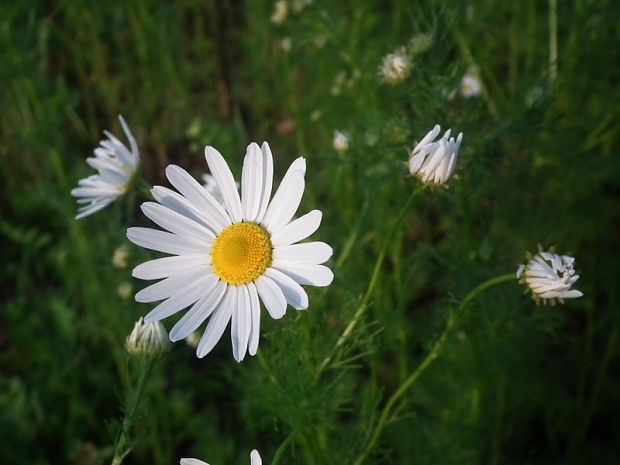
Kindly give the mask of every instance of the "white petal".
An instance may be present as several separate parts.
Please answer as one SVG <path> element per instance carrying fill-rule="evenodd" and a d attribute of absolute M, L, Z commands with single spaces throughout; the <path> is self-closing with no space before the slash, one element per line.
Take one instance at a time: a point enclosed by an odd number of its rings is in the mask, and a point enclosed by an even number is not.
<path fill-rule="evenodd" d="M 272 279 L 280 288 L 282 291 L 288 304 L 297 310 L 304 310 L 308 308 L 309 302 L 308 296 L 304 289 L 295 281 L 291 278 L 283 273 L 273 268 L 266 269 L 265 275 Z"/>
<path fill-rule="evenodd" d="M 273 157 L 269 146 L 267 142 L 263 142 L 261 148 L 263 173 L 262 178 L 261 199 L 259 211 L 255 221 L 260 223 L 262 220 L 268 207 L 272 189 L 273 177 Z"/>
<path fill-rule="evenodd" d="M 241 362 L 244 358 L 247 351 L 251 327 L 251 305 L 249 293 L 245 286 L 240 286 L 235 288 L 237 295 L 237 308 L 233 310 L 231 326 L 231 337 L 233 349 L 233 356 L 237 362 Z"/>
<path fill-rule="evenodd" d="M 332 256 L 333 252 L 332 248 L 328 244 L 321 242 L 308 242 L 278 247 L 274 248 L 273 257 L 274 266 L 278 266 L 278 263 L 282 262 L 302 264 L 320 264 L 325 262 Z"/>
<path fill-rule="evenodd" d="M 251 143 L 248 147 L 243 166 L 242 176 L 241 191 L 243 216 L 244 220 L 254 222 L 258 214 L 262 199 L 263 171 L 263 156 L 260 147 L 255 143 Z"/>
<path fill-rule="evenodd" d="M 332 271 L 324 265 L 315 265 L 293 264 L 287 263 L 280 266 L 273 266 L 277 269 L 290 277 L 300 284 L 303 285 L 310 285 L 318 287 L 324 287 L 329 285 L 333 280 L 334 276 Z"/>
<path fill-rule="evenodd" d="M 166 169 L 166 175 L 168 179 L 175 188 L 197 208 L 204 214 L 206 218 L 214 224 L 217 228 L 217 232 L 231 224 L 230 218 L 216 199 L 188 173 L 183 169 L 175 165 L 169 165 Z"/>
<path fill-rule="evenodd" d="M 220 339 L 229 321 L 236 306 L 236 293 L 230 291 L 228 287 L 221 301 L 212 315 L 197 348 L 197 354 L 198 358 L 202 358 L 208 354 L 214 347 Z"/>
<path fill-rule="evenodd" d="M 217 280 L 213 275 L 206 276 L 190 284 L 185 287 L 179 288 L 177 293 L 173 294 L 170 298 L 162 302 L 147 314 L 144 319 L 147 322 L 158 321 L 166 318 L 184 309 L 193 304 L 205 296 L 205 293 L 209 291 Z"/>
<path fill-rule="evenodd" d="M 208 265 L 211 262 L 210 255 L 206 254 L 202 255 L 190 255 L 172 256 L 160 258 L 148 261 L 135 267 L 132 273 L 133 277 L 144 280 L 150 280 L 166 278 L 181 271 L 200 266 Z"/>
<path fill-rule="evenodd" d="M 287 304 L 283 293 L 279 286 L 278 287 L 271 278 L 261 275 L 255 282 L 256 287 L 262 301 L 270 315 L 274 319 L 279 319 L 283 317 L 286 311 Z"/>
<path fill-rule="evenodd" d="M 302 198 L 305 186 L 304 176 L 304 172 L 300 170 L 289 171 L 289 170 L 282 181 L 272 200 L 261 223 L 266 227 L 269 232 L 274 233 L 284 226 L 289 223 L 298 208 Z"/>
<path fill-rule="evenodd" d="M 174 326 L 170 332 L 169 337 L 171 341 L 175 342 L 186 338 L 200 326 L 211 314 L 221 300 L 228 286 L 221 281 L 217 280 L 213 286 L 203 293 L 206 294 L 189 310 L 185 314 Z"/>
<path fill-rule="evenodd" d="M 79 210 L 79 213 L 75 217 L 76 220 L 78 220 L 95 213 L 100 210 L 104 208 L 114 201 L 114 199 L 106 199 L 108 200 L 93 203 Z"/>
<path fill-rule="evenodd" d="M 314 233 L 318 228 L 321 222 L 322 214 L 320 210 L 314 210 L 291 222 L 287 225 L 273 234 L 271 238 L 271 241 L 274 247 L 289 245 L 305 239 Z"/>
<path fill-rule="evenodd" d="M 205 277 L 210 273 L 210 266 L 201 266 L 179 272 L 163 280 L 149 286 L 143 289 L 135 295 L 135 301 L 143 303 L 149 303 L 165 299 L 177 293 L 182 293 L 183 290 L 193 285 L 196 281 Z"/>
<path fill-rule="evenodd" d="M 214 222 L 205 217 L 206 216 L 187 199 L 177 192 L 164 186 L 154 186 L 150 192 L 154 199 L 162 205 L 188 218 L 193 220 L 216 232 L 217 228 Z"/>
<path fill-rule="evenodd" d="M 145 248 L 157 251 L 176 255 L 208 253 L 210 250 L 210 246 L 209 242 L 189 236 L 179 236 L 170 233 L 148 228 L 132 227 L 127 229 L 127 238 L 135 244 Z"/>
<path fill-rule="evenodd" d="M 171 232 L 181 236 L 190 235 L 210 243 L 216 238 L 213 232 L 197 222 L 190 219 L 185 216 L 178 213 L 171 209 L 154 202 L 146 202 L 141 205 L 142 212 L 150 219 L 158 225 Z"/>
<path fill-rule="evenodd" d="M 259 342 L 260 330 L 260 303 L 257 290 L 254 284 L 251 283 L 246 286 L 249 294 L 251 310 L 251 328 L 248 348 L 248 352 L 252 357 L 256 354 Z"/>
<path fill-rule="evenodd" d="M 413 151 L 413 153 L 417 152 L 418 150 L 436 138 L 439 133 L 440 133 L 441 129 L 439 125 L 435 125 L 433 129 L 427 133 L 424 137 L 416 146 Z"/>
<path fill-rule="evenodd" d="M 251 461 L 250 465 L 262 465 L 262 461 L 260 456 L 257 450 L 256 451 L 255 449 L 251 451 L 250 457 Z"/>
<path fill-rule="evenodd" d="M 209 465 L 209 464 L 203 461 L 193 458 L 182 458 L 180 461 L 180 465 Z"/>
<path fill-rule="evenodd" d="M 231 219 L 235 223 L 242 221 L 242 214 L 241 203 L 234 178 L 226 162 L 220 153 L 210 145 L 205 148 L 205 157 L 213 176 L 214 176 L 222 194 L 223 201 Z"/>

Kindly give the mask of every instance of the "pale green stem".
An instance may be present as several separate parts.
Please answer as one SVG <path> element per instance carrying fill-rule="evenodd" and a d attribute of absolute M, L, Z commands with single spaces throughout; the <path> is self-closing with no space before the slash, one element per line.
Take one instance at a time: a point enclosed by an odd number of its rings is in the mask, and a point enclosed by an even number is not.
<path fill-rule="evenodd" d="M 471 291 L 462 301 L 457 309 L 450 314 L 445 329 L 427 356 L 421 363 L 398 388 L 392 395 L 386 404 L 375 426 L 368 442 L 363 452 L 355 462 L 355 465 L 361 465 L 366 459 L 376 444 L 379 438 L 392 414 L 394 408 L 399 400 L 407 391 L 433 363 L 441 353 L 449 336 L 455 327 L 461 314 L 473 300 L 486 290 L 497 285 L 508 282 L 517 280 L 515 273 L 510 273 L 489 280 L 481 284 Z"/>
<path fill-rule="evenodd" d="M 293 431 L 280 445 L 276 451 L 273 458 L 271 465 L 277 465 L 280 461 L 283 455 L 286 450 L 290 445 L 294 437 L 295 433 Z"/>
<path fill-rule="evenodd" d="M 369 284 L 356 312 L 338 340 L 334 349 L 330 355 L 324 360 L 319 369 L 318 378 L 331 362 L 339 348 L 346 342 L 367 309 L 370 298 L 377 284 L 383 263 L 388 249 L 392 243 L 394 237 L 405 217 L 414 200 L 424 191 L 425 186 L 423 185 L 412 192 L 402 209 L 399 215 L 382 246 L 381 250 L 377 258 Z"/>
<path fill-rule="evenodd" d="M 549 3 L 549 80 L 551 84 L 556 80 L 558 72 L 558 34 L 557 11 L 557 0 L 549 0 L 548 5 Z"/>
<path fill-rule="evenodd" d="M 120 433 L 115 445 L 114 458 L 113 456 L 112 465 L 120 465 L 131 450 L 133 446 L 130 439 L 130 435 L 136 416 L 153 363 L 153 357 L 147 357 L 140 363 L 140 373 L 133 397 L 129 399 Z"/>

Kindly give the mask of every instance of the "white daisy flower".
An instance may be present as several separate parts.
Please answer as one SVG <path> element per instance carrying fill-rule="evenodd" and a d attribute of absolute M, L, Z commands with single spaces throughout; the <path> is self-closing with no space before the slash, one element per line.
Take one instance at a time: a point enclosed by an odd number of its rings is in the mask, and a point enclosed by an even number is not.
<path fill-rule="evenodd" d="M 345 152 L 349 149 L 350 143 L 350 138 L 348 134 L 342 131 L 336 130 L 333 136 L 333 147 L 336 151 L 341 152 Z"/>
<path fill-rule="evenodd" d="M 482 92 L 482 85 L 478 75 L 474 70 L 470 70 L 463 76 L 460 85 L 460 91 L 461 95 L 465 98 L 471 98 L 480 96 Z"/>
<path fill-rule="evenodd" d="M 210 465 L 205 462 L 194 458 L 182 458 L 180 461 L 180 465 Z M 262 465 L 262 460 L 258 451 L 254 449 L 250 454 L 250 465 Z"/>
<path fill-rule="evenodd" d="M 142 317 L 135 323 L 132 331 L 126 340 L 125 347 L 129 353 L 137 355 L 143 355 L 156 356 L 168 350 L 170 345 L 166 331 L 162 324 L 157 321 L 145 322 Z"/>
<path fill-rule="evenodd" d="M 133 277 L 146 280 L 163 279 L 135 294 L 136 301 L 146 303 L 164 300 L 145 317 L 145 321 L 161 320 L 192 306 L 170 331 L 170 340 L 177 341 L 186 338 L 208 318 L 209 322 L 197 348 L 197 357 L 202 358 L 213 349 L 230 321 L 234 360 L 241 361 L 247 352 L 255 356 L 258 347 L 260 324 L 260 298 L 272 318 L 279 319 L 285 315 L 287 304 L 299 310 L 308 308 L 308 297 L 301 285 L 326 286 L 333 281 L 333 272 L 323 264 L 332 256 L 332 247 L 322 242 L 295 243 L 308 237 L 318 229 L 323 214 L 316 209 L 292 221 L 299 206 L 305 186 L 305 160 L 302 156 L 291 164 L 272 200 L 273 157 L 266 141 L 261 148 L 255 142 L 248 146 L 243 165 L 240 197 L 232 174 L 222 155 L 210 145 L 205 150 L 206 160 L 223 196 L 223 206 L 183 169 L 171 164 L 165 169 L 168 180 L 180 193 L 158 185 L 150 191 L 158 203 L 147 202 L 142 205 L 144 214 L 168 232 L 146 228 L 128 228 L 128 239 L 139 246 L 174 255 L 143 263 L 133 270 Z"/>
<path fill-rule="evenodd" d="M 441 130 L 440 125 L 437 125 L 416 145 L 411 154 L 409 161 L 409 169 L 411 174 L 417 176 L 424 184 L 434 184 L 438 185 L 446 183 L 454 173 L 458 154 L 463 137 L 462 133 L 459 134 L 456 140 L 450 136 L 451 130 L 447 130 L 441 139 L 435 141 Z"/>
<path fill-rule="evenodd" d="M 379 73 L 381 77 L 387 84 L 394 85 L 400 84 L 402 82 L 409 76 L 412 66 L 411 59 L 405 47 L 401 47 L 395 51 L 385 56 L 379 68 Z"/>
<path fill-rule="evenodd" d="M 82 205 L 79 209 L 76 219 L 80 219 L 90 215 L 104 208 L 125 193 L 139 163 L 139 152 L 137 143 L 123 117 L 119 115 L 121 125 L 130 145 L 130 150 L 109 131 L 103 131 L 107 138 L 101 141 L 99 147 L 95 148 L 93 157 L 87 158 L 87 163 L 99 172 L 79 181 L 79 185 L 71 191 L 71 195 L 77 198 L 77 202 Z"/>
<path fill-rule="evenodd" d="M 539 251 L 536 255 L 528 257 L 529 261 L 524 265 L 520 265 L 516 273 L 517 278 L 519 278 L 521 283 L 526 284 L 531 292 L 534 299 L 537 303 L 543 302 L 544 304 L 549 303 L 553 305 L 558 301 L 563 304 L 564 299 L 572 299 L 582 297 L 584 293 L 572 288 L 579 278 L 574 268 L 575 259 L 569 256 L 556 254 L 551 251 L 545 252 L 539 245 Z"/>
<path fill-rule="evenodd" d="M 274 5 L 274 10 L 271 17 L 271 21 L 277 25 L 283 24 L 287 20 L 288 16 L 288 3 L 284 0 L 279 0 Z"/>

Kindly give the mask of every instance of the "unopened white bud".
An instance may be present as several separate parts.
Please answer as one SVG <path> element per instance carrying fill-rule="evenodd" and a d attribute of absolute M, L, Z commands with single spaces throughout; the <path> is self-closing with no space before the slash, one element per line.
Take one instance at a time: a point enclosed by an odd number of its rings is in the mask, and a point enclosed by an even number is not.
<path fill-rule="evenodd" d="M 145 323 L 141 316 L 135 324 L 131 334 L 127 337 L 125 345 L 127 350 L 130 354 L 145 356 L 157 356 L 169 350 L 170 344 L 166 330 L 159 321 Z"/>

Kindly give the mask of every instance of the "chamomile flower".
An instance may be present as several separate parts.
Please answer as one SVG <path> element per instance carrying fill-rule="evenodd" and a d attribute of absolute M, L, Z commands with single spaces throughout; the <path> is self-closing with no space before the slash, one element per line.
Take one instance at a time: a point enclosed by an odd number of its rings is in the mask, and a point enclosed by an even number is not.
<path fill-rule="evenodd" d="M 338 152 L 344 153 L 349 149 L 350 143 L 350 138 L 348 134 L 342 131 L 336 130 L 333 135 L 333 148 Z"/>
<path fill-rule="evenodd" d="M 145 322 L 142 317 L 135 323 L 133 330 L 127 338 L 125 345 L 128 352 L 135 355 L 150 356 L 156 356 L 165 352 L 169 349 L 170 345 L 166 331 L 162 324 L 157 321 Z"/>
<path fill-rule="evenodd" d="M 99 147 L 95 148 L 93 157 L 87 158 L 87 163 L 93 168 L 97 170 L 98 174 L 92 175 L 79 181 L 78 186 L 71 191 L 71 195 L 76 198 L 80 206 L 76 219 L 80 219 L 90 215 L 104 208 L 116 200 L 126 192 L 139 163 L 139 152 L 137 143 L 123 117 L 119 115 L 121 125 L 130 145 L 129 149 L 109 131 L 103 131 L 107 138 L 101 141 Z"/>
<path fill-rule="evenodd" d="M 441 139 L 435 141 L 441 130 L 440 125 L 437 125 L 416 145 L 411 154 L 409 161 L 409 169 L 411 174 L 417 176 L 424 184 L 439 185 L 444 184 L 450 179 L 454 172 L 459 149 L 464 135 L 460 132 L 456 140 L 450 136 L 451 130 L 447 130 Z"/>
<path fill-rule="evenodd" d="M 461 94 L 465 98 L 471 98 L 480 96 L 482 93 L 482 85 L 479 77 L 477 72 L 474 69 L 470 70 L 462 77 L 459 89 Z"/>
<path fill-rule="evenodd" d="M 208 354 L 218 342 L 230 321 L 233 357 L 240 362 L 247 353 L 255 356 L 259 341 L 261 301 L 272 318 L 279 319 L 285 315 L 287 304 L 298 310 L 306 309 L 309 304 L 307 294 L 301 285 L 328 286 L 334 278 L 331 270 L 323 265 L 332 255 L 332 247 L 322 242 L 297 243 L 314 233 L 319 227 L 322 215 L 320 211 L 314 210 L 294 220 L 305 186 L 305 159 L 301 157 L 292 163 L 272 199 L 273 159 L 268 143 L 248 145 L 243 166 L 240 197 L 232 174 L 222 155 L 212 147 L 205 147 L 205 157 L 223 197 L 223 206 L 186 171 L 176 165 L 169 165 L 166 170 L 167 178 L 179 193 L 159 185 L 150 191 L 158 203 L 146 202 L 141 206 L 145 215 L 168 232 L 146 228 L 128 228 L 127 235 L 129 240 L 140 246 L 172 255 L 143 263 L 133 270 L 133 277 L 148 280 L 163 279 L 139 292 L 135 296 L 136 301 L 145 303 L 163 301 L 145 317 L 145 321 L 158 321 L 191 307 L 170 331 L 170 340 L 177 341 L 186 338 L 209 318 L 208 324 L 197 347 L 197 356 L 201 358 Z"/>
<path fill-rule="evenodd" d="M 379 73 L 384 82 L 390 85 L 397 85 L 404 81 L 410 74 L 412 66 L 411 58 L 407 52 L 406 47 L 400 47 L 400 48 L 384 57 L 379 68 Z"/>
<path fill-rule="evenodd" d="M 210 465 L 205 462 L 194 458 L 182 458 L 180 461 L 180 465 Z M 250 465 L 262 465 L 262 460 L 258 451 L 254 449 L 250 454 Z"/>
<path fill-rule="evenodd" d="M 533 256 L 529 255 L 527 264 L 519 266 L 516 275 L 520 282 L 527 285 L 532 294 L 532 296 L 537 303 L 549 303 L 553 305 L 558 301 L 563 304 L 564 299 L 572 299 L 582 297 L 584 293 L 572 288 L 579 278 L 574 268 L 575 259 L 569 256 L 556 254 L 551 251 L 543 251 L 539 245 L 539 252 Z"/>

